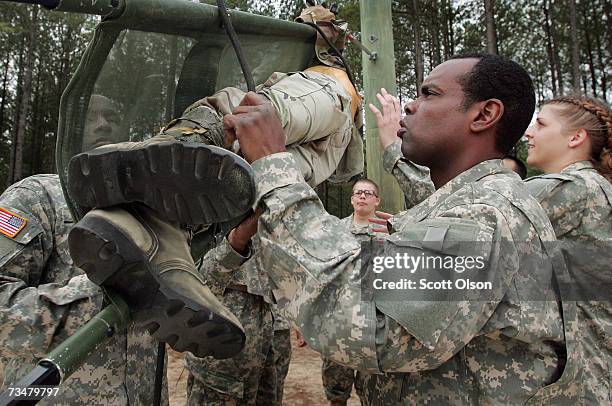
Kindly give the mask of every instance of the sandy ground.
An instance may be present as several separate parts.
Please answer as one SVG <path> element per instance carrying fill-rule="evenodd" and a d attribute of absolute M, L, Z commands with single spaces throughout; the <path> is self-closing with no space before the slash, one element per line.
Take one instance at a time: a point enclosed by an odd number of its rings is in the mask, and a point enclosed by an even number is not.
<path fill-rule="evenodd" d="M 319 355 L 309 348 L 298 348 L 295 344 L 295 333 L 292 332 L 292 340 L 293 352 L 289 372 L 285 382 L 283 405 L 300 406 L 320 406 L 327 405 L 321 382 L 321 359 Z M 171 406 L 183 406 L 186 402 L 186 385 L 188 373 L 184 366 L 183 355 L 168 348 L 169 357 L 168 374 L 168 382 Z M 360 402 L 354 391 L 348 403 L 349 406 L 359 406 Z M 2 382 L 2 367 L 0 363 L 0 382 Z"/>
<path fill-rule="evenodd" d="M 327 405 L 321 382 L 321 358 L 317 353 L 308 348 L 296 348 L 295 343 L 295 334 L 292 333 L 293 352 L 289 372 L 285 382 L 283 404 L 294 406 L 320 406 Z M 188 374 L 184 367 L 182 354 L 169 350 L 168 380 L 171 406 L 184 406 L 186 401 L 186 383 Z M 360 403 L 353 390 L 352 396 L 348 403 L 349 406 L 358 406 Z"/>

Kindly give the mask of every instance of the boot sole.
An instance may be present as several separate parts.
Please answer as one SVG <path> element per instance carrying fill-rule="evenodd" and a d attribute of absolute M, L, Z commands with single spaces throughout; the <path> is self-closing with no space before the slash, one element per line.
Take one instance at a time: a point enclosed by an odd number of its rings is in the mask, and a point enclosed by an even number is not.
<path fill-rule="evenodd" d="M 237 354 L 243 349 L 246 337 L 241 328 L 222 316 L 207 308 L 192 302 L 186 303 L 185 299 L 176 294 L 170 289 L 161 287 L 148 269 L 148 263 L 143 252 L 128 238 L 111 224 L 103 219 L 95 218 L 84 218 L 72 228 L 68 238 L 69 246 L 74 265 L 84 270 L 90 280 L 99 285 L 114 288 L 121 294 L 122 287 L 129 283 L 131 289 L 138 289 L 144 293 L 139 299 L 145 301 L 144 310 L 133 307 L 128 298 L 134 320 L 145 327 L 155 339 L 166 342 L 175 350 L 180 352 L 189 351 L 198 357 L 212 356 L 218 359 L 228 358 Z M 130 271 L 138 266 L 143 268 L 143 272 L 138 275 Z M 183 334 L 176 334 L 177 330 Z"/>
<path fill-rule="evenodd" d="M 79 205 L 89 209 L 106 207 L 133 202 L 140 202 L 152 208 L 169 220 L 185 224 L 210 224 L 229 220 L 243 214 L 252 206 L 255 196 L 255 188 L 252 168 L 244 159 L 229 151 L 219 147 L 197 143 L 187 143 L 168 141 L 132 149 L 92 151 L 81 153 L 71 159 L 68 170 L 68 186 L 70 195 Z"/>

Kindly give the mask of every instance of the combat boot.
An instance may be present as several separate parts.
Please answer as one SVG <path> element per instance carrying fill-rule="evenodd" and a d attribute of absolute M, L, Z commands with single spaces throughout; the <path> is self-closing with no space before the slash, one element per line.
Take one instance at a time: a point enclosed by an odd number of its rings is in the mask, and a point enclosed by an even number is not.
<path fill-rule="evenodd" d="M 106 145 L 74 156 L 69 163 L 67 193 L 84 211 L 134 202 L 140 202 L 152 208 L 169 220 L 185 224 L 207 224 L 225 221 L 238 217 L 250 208 L 255 198 L 255 189 L 252 169 L 244 159 L 225 149 L 221 117 L 209 107 L 201 106 L 190 110 L 184 117 L 174 120 L 157 136 L 142 142 L 128 142 Z"/>
<path fill-rule="evenodd" d="M 214 296 L 197 271 L 189 250 L 188 233 L 177 225 L 164 221 L 146 206 L 132 205 L 124 208 L 113 207 L 102 210 L 92 210 L 70 230 L 68 240 L 70 253 L 76 266 L 84 270 L 90 280 L 101 286 L 113 288 L 121 294 L 129 305 L 134 320 L 145 327 L 156 339 L 167 342 L 176 351 L 189 351 L 199 357 L 211 355 L 216 358 L 229 358 L 241 351 L 245 342 L 245 335 L 242 327 L 234 315 Z"/>

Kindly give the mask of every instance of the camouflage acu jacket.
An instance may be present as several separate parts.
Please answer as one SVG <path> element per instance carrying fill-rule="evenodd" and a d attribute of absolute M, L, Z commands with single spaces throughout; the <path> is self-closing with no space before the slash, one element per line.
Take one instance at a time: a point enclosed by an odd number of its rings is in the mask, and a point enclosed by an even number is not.
<path fill-rule="evenodd" d="M 395 142 L 387 147 L 383 153 L 383 166 L 385 170 L 393 175 L 397 181 L 405 197 L 406 207 L 411 208 L 422 202 L 435 192 L 435 188 L 431 180 L 428 168 L 413 163 L 403 158 L 401 151 L 401 142 Z"/>
<path fill-rule="evenodd" d="M 348 228 L 350 232 L 354 235 L 357 240 L 361 242 L 364 241 L 369 241 L 371 237 L 375 234 L 372 230 L 372 225 L 362 225 L 354 224 L 353 220 L 354 216 L 352 213 L 351 215 L 341 219 L 341 224 Z"/>
<path fill-rule="evenodd" d="M 417 256 L 429 252 L 445 254 L 481 256 L 486 261 L 482 270 L 495 287 L 493 296 L 485 300 L 467 295 L 460 300 L 448 300 L 445 292 L 439 291 L 427 300 L 411 298 L 413 293 L 406 289 L 401 300 L 388 300 L 389 292 L 373 290 L 368 283 L 372 271 L 371 263 L 364 272 L 359 243 L 337 219 L 326 214 L 316 194 L 305 184 L 290 154 L 280 153 L 254 161 L 258 203 L 265 209 L 260 221 L 261 256 L 272 282 L 274 295 L 284 311 L 301 330 L 310 346 L 336 362 L 373 373 L 402 372 L 403 385 L 394 393 L 379 392 L 378 404 L 510 404 L 575 402 L 580 389 L 575 382 L 576 373 L 574 352 L 571 335 L 566 342 L 563 319 L 575 326 L 575 309 L 560 307 L 559 297 L 551 281 L 559 266 L 558 257 L 553 266 L 546 255 L 545 243 L 556 240 L 547 216 L 518 177 L 503 167 L 500 160 L 485 161 L 459 175 L 412 209 L 397 215 L 391 221 L 392 234 L 384 243 L 385 253 L 404 253 Z M 475 242 L 469 252 L 456 252 L 458 242 Z M 535 257 L 538 267 L 530 266 Z"/>
<path fill-rule="evenodd" d="M 271 296 L 268 275 L 262 268 L 258 256 L 258 249 L 259 243 L 257 237 L 253 237 L 251 249 L 251 253 L 245 258 L 234 250 L 225 237 L 218 246 L 206 253 L 200 266 L 200 271 L 215 294 L 222 295 L 228 287 L 238 285 L 243 286 L 249 294 L 262 297 L 270 306 L 274 321 L 274 331 L 290 329 L 289 323 L 284 319 Z"/>
<path fill-rule="evenodd" d="M 612 404 L 610 376 L 612 364 L 612 307 L 609 303 L 612 299 L 612 248 L 612 187 L 608 181 L 595 170 L 590 162 L 584 161 L 571 164 L 560 172 L 527 179 L 526 184 L 548 214 L 558 239 L 563 240 L 565 256 L 573 285 L 586 288 L 568 299 L 577 301 L 579 330 L 582 334 L 579 340 L 582 344 L 586 387 L 585 399 L 587 404 Z"/>
<path fill-rule="evenodd" d="M 0 234 L 0 354 L 5 365 L 5 386 L 15 382 L 32 369 L 38 359 L 71 335 L 101 309 L 103 299 L 100 289 L 88 279 L 81 269 L 74 267 L 68 251 L 67 236 L 73 222 L 64 198 L 57 175 L 36 175 L 28 178 L 8 188 L 0 197 L 0 208 L 27 220 L 24 228 L 12 239 Z M 148 334 L 130 326 L 128 331 L 119 332 L 87 359 L 85 363 L 61 385 L 57 397 L 50 398 L 38 404 L 103 405 L 152 405 L 157 344 Z M 164 398 L 167 405 L 167 390 L 164 386 Z"/>

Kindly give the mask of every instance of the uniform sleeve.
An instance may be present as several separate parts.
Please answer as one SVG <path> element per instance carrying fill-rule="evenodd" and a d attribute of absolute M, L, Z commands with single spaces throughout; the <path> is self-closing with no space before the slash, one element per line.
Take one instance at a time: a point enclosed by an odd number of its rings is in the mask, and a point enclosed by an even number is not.
<path fill-rule="evenodd" d="M 53 249 L 55 214 L 51 203 L 44 189 L 37 183 L 26 179 L 19 184 L 6 190 L 0 197 L 0 207 L 25 217 L 28 222 L 25 228 L 13 239 L 0 234 L 0 326 L 0 354 L 4 356 L 13 356 L 18 353 L 30 356 L 34 354 L 40 356 L 48 349 L 56 330 L 63 322 L 65 311 L 63 305 L 85 298 L 100 294 L 99 289 L 83 275 L 76 276 L 65 283 L 51 283 L 39 284 L 44 277 L 43 273 Z"/>
<path fill-rule="evenodd" d="M 272 281 L 274 295 L 284 312 L 300 329 L 309 345 L 324 356 L 345 365 L 372 372 L 422 370 L 433 369 L 451 357 L 477 334 L 495 310 L 496 301 L 432 301 L 426 302 L 390 301 L 372 294 L 363 285 L 369 272 L 362 272 L 361 247 L 353 235 L 334 217 L 327 214 L 314 191 L 301 181 L 299 172 L 290 156 L 282 152 L 253 162 L 259 200 L 265 209 L 258 228 L 262 244 L 262 259 Z M 494 210 L 484 207 L 457 207 L 438 218 L 409 226 L 410 235 L 396 237 L 397 246 L 404 239 L 422 240 L 430 228 L 456 230 L 467 241 L 475 240 L 484 242 L 473 255 L 486 257 L 486 272 L 492 272 L 498 286 L 506 286 L 512 276 L 512 263 L 508 264 L 509 269 L 496 269 L 498 258 L 490 258 L 493 236 L 505 234 L 500 226 L 508 227 Z M 418 256 L 423 249 L 408 245 L 400 248 Z M 386 240 L 385 249 L 393 244 Z"/>
<path fill-rule="evenodd" d="M 241 265 L 249 259 L 251 252 L 244 256 L 236 252 L 225 237 L 217 246 L 207 252 L 203 258 L 199 270 L 201 274 L 210 285 L 214 287 L 217 293 L 222 293 L 228 285 L 232 283 L 233 279 L 233 272 L 239 269 Z M 251 246 L 248 251 L 252 251 Z"/>
<path fill-rule="evenodd" d="M 555 178 L 546 176 L 533 178 L 526 181 L 526 185 L 532 194 L 538 201 L 546 213 L 551 222 L 557 238 L 561 240 L 575 229 L 579 228 L 584 216 L 584 210 L 588 207 L 587 202 L 587 198 L 590 194 L 585 185 L 569 177 L 562 177 L 558 174 Z"/>
<path fill-rule="evenodd" d="M 435 188 L 431 180 L 428 168 L 413 163 L 404 159 L 401 152 L 401 142 L 395 142 L 386 148 L 383 154 L 383 165 L 386 171 L 392 174 L 399 184 L 401 189 L 405 196 L 407 208 L 410 208 L 418 204 L 426 199 L 435 192 Z"/>

